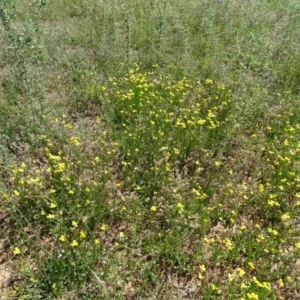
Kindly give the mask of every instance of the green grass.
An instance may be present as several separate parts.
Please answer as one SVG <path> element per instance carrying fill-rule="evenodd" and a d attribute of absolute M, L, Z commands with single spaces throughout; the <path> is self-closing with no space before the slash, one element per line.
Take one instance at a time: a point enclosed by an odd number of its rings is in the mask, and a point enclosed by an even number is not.
<path fill-rule="evenodd" d="M 300 158 L 299 33 L 299 6 L 296 1 L 193 1 L 133 1 L 59 0 L 52 2 L 26 0 L 20 4 L 16 1 L 0 1 L 1 80 L 0 95 L 0 253 L 2 268 L 0 275 L 0 298 L 22 299 L 298 299 L 300 242 L 299 214 L 300 210 Z"/>

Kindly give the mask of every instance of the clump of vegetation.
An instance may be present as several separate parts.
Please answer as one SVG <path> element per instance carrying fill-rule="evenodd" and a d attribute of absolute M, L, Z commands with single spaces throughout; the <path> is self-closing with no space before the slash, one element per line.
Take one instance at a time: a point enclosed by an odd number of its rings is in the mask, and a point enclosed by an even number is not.
<path fill-rule="evenodd" d="M 20 4 L 15 1 L 0 1 L 0 16 L 3 27 L 0 38 L 4 46 L 0 66 L 8 75 L 0 77 L 2 84 L 0 96 L 0 198 L 2 202 L 0 213 L 1 229 L 0 242 L 1 258 L 7 268 L 0 276 L 1 296 L 13 299 L 271 299 L 298 298 L 299 277 L 300 233 L 299 224 L 300 200 L 299 146 L 300 130 L 298 83 L 295 67 L 288 71 L 285 66 L 294 64 L 293 55 L 299 50 L 294 43 L 297 5 L 294 1 L 263 3 L 249 1 L 243 4 L 232 1 L 151 1 L 145 4 L 139 1 L 112 1 L 108 3 L 96 1 L 57 1 L 53 3 L 27 0 Z M 284 56 L 277 60 L 284 42 Z"/>

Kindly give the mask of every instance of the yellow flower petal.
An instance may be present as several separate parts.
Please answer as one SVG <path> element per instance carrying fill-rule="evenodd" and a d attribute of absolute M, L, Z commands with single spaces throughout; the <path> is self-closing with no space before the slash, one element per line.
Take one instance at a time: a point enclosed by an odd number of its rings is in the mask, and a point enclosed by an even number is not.
<path fill-rule="evenodd" d="M 14 255 L 22 254 L 21 253 L 21 251 L 19 247 L 15 247 L 13 251 Z"/>

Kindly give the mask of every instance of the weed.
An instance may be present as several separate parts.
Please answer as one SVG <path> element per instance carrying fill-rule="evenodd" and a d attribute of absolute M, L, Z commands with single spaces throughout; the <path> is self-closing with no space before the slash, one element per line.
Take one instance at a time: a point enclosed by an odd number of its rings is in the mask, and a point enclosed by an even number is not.
<path fill-rule="evenodd" d="M 297 64 L 298 50 L 297 38 L 298 6 L 294 0 L 266 2 L 210 1 L 133 1 L 59 0 L 54 2 L 36 1 L 0 1 L 1 37 L 4 49 L 1 53 L 0 134 L 0 243 L 1 261 L 5 263 L 9 280 L 0 281 L 0 296 L 30 299 L 282 299 L 298 297 L 300 244 L 299 215 L 300 203 L 299 146 L 300 130 Z"/>

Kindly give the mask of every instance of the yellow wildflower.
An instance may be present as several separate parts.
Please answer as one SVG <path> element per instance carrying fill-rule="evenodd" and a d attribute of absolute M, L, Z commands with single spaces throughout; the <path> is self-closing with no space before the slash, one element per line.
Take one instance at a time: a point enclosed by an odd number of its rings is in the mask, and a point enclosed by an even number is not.
<path fill-rule="evenodd" d="M 19 196 L 20 195 L 19 191 L 15 190 L 13 192 L 15 196 Z"/>
<path fill-rule="evenodd" d="M 184 210 L 184 205 L 180 202 L 177 203 L 178 213 L 181 214 L 182 214 Z"/>
<path fill-rule="evenodd" d="M 66 240 L 66 239 L 65 235 L 60 235 L 59 239 L 61 242 L 65 242 Z"/>
<path fill-rule="evenodd" d="M 204 119 L 200 119 L 196 121 L 196 124 L 201 125 L 205 124 L 206 122 L 206 120 Z"/>
<path fill-rule="evenodd" d="M 206 270 L 206 268 L 204 264 L 203 264 L 199 266 L 199 269 L 203 272 L 207 271 Z"/>
<path fill-rule="evenodd" d="M 21 251 L 19 247 L 15 247 L 13 251 L 14 255 L 18 255 L 21 254 Z"/>
<path fill-rule="evenodd" d="M 300 242 L 297 242 L 294 244 L 297 249 L 300 249 Z"/>
<path fill-rule="evenodd" d="M 237 272 L 238 276 L 242 278 L 245 274 L 245 271 L 242 269 L 241 268 L 237 268 Z"/>
<path fill-rule="evenodd" d="M 249 287 L 243 282 L 241 284 L 241 289 L 245 289 Z"/>
<path fill-rule="evenodd" d="M 247 298 L 250 300 L 259 300 L 259 298 L 257 294 L 253 293 L 247 293 Z"/>
<path fill-rule="evenodd" d="M 79 244 L 78 243 L 76 240 L 74 240 L 71 242 L 71 246 L 74 247 L 78 247 Z"/>
<path fill-rule="evenodd" d="M 78 223 L 76 221 L 72 221 L 71 225 L 72 223 L 72 227 L 77 228 L 78 227 Z"/>
<path fill-rule="evenodd" d="M 278 282 L 279 287 L 284 287 L 284 283 L 282 279 L 279 279 Z"/>
<path fill-rule="evenodd" d="M 99 228 L 104 231 L 107 230 L 107 225 L 105 224 L 101 224 L 103 225 Z"/>
<path fill-rule="evenodd" d="M 153 212 L 155 212 L 157 209 L 157 207 L 155 206 L 151 206 L 150 210 Z"/>
<path fill-rule="evenodd" d="M 86 233 L 84 231 L 80 231 L 80 238 L 82 239 L 86 238 Z"/>
<path fill-rule="evenodd" d="M 232 242 L 229 238 L 225 238 L 223 241 L 223 242 L 225 245 L 227 249 L 232 250 L 234 247 Z"/>
<path fill-rule="evenodd" d="M 248 265 L 251 270 L 254 270 L 255 268 L 255 267 L 253 263 L 254 262 L 248 262 Z"/>
<path fill-rule="evenodd" d="M 69 140 L 70 145 L 71 144 L 75 144 L 73 145 L 79 146 L 80 144 L 80 138 L 76 136 L 72 136 Z"/>
<path fill-rule="evenodd" d="M 215 166 L 219 166 L 223 163 L 221 161 L 215 161 Z"/>
<path fill-rule="evenodd" d="M 291 218 L 289 214 L 290 213 L 286 213 L 282 215 L 281 218 L 282 221 L 286 221 L 290 219 Z"/>
<path fill-rule="evenodd" d="M 59 163 L 55 165 L 55 173 L 60 173 L 65 172 L 63 171 L 67 168 L 66 167 L 65 163 Z"/>

